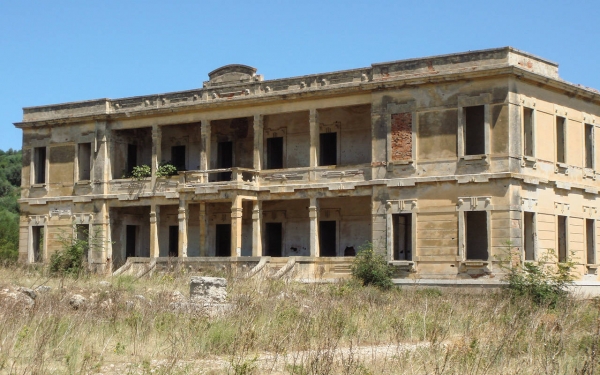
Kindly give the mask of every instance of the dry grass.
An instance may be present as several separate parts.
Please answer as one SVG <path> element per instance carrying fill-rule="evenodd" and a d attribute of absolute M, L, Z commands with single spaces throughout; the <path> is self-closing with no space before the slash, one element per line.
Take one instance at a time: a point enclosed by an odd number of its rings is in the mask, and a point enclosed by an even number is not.
<path fill-rule="evenodd" d="M 229 298 L 234 308 L 223 314 L 211 317 L 200 311 L 189 313 L 173 311 L 169 306 L 173 300 L 173 291 L 179 291 L 187 297 L 189 292 L 189 275 L 155 275 L 149 279 L 136 280 L 127 276 L 110 279 L 112 287 L 100 286 L 101 277 L 93 276 L 77 280 L 43 278 L 39 271 L 1 268 L 0 273 L 0 290 L 18 286 L 35 287 L 43 283 L 52 287 L 50 292 L 38 296 L 34 308 L 13 307 L 9 299 L 0 300 L 0 373 L 15 374 L 228 374 L 536 374 L 600 374 L 598 348 L 600 343 L 599 308 L 593 301 L 569 300 L 552 310 L 538 307 L 523 299 L 513 300 L 500 293 L 475 294 L 452 291 L 394 289 L 386 292 L 349 283 L 324 285 L 262 280 L 229 280 Z M 86 307 L 75 311 L 69 306 L 68 299 L 74 292 L 89 298 Z"/>

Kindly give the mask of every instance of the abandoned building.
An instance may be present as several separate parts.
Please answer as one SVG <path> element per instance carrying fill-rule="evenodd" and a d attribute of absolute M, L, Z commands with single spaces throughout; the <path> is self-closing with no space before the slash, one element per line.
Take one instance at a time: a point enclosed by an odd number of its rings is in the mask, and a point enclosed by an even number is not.
<path fill-rule="evenodd" d="M 91 267 L 99 271 L 113 271 L 125 264 L 181 264 L 194 270 L 216 264 L 256 269 L 259 264 L 281 274 L 292 271 L 297 278 L 331 278 L 348 276 L 354 255 L 368 241 L 396 267 L 398 277 L 458 279 L 500 274 L 499 261 L 509 248 L 519 252 L 523 261 L 547 261 L 547 250 L 556 251 L 556 262 L 573 257 L 580 278 L 596 280 L 599 227 L 600 153 L 595 149 L 600 139 L 600 92 L 561 80 L 556 63 L 510 47 L 374 64 L 365 68 L 265 81 L 255 68 L 243 65 L 228 65 L 212 71 L 201 89 L 120 99 L 103 99 L 24 108 L 23 121 L 14 125 L 23 130 L 23 163 L 19 254 L 22 262 L 45 262 L 60 246 L 60 236 L 94 237 L 87 257 Z"/>

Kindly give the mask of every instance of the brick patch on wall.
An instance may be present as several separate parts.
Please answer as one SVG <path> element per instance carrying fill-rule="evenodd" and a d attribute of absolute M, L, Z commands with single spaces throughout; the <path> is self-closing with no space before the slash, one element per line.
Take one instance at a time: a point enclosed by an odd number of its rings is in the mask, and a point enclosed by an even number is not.
<path fill-rule="evenodd" d="M 392 153 L 392 161 L 408 160 L 412 160 L 412 113 L 408 112 L 402 113 L 392 114 L 391 131 Z"/>

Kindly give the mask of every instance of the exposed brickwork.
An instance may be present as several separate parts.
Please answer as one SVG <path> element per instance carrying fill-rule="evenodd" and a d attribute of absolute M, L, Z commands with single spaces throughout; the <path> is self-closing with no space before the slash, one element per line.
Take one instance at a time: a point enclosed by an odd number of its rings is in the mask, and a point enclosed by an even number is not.
<path fill-rule="evenodd" d="M 412 160 L 412 113 L 408 112 L 402 113 L 392 114 L 391 132 L 392 152 L 392 161 L 407 160 Z"/>

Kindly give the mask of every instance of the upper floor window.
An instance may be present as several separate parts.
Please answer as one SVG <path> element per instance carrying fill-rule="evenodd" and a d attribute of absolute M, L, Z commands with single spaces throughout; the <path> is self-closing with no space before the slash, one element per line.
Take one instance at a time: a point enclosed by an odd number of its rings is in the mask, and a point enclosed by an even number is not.
<path fill-rule="evenodd" d="M 91 178 L 91 168 L 92 164 L 91 149 L 91 143 L 79 143 L 78 146 L 77 155 L 78 169 L 77 167 L 79 181 L 89 181 Z"/>
<path fill-rule="evenodd" d="M 535 135 L 534 114 L 534 110 L 530 108 L 523 107 L 523 155 L 528 156 L 535 157 L 535 141 L 534 137 Z"/>
<path fill-rule="evenodd" d="M 267 138 L 267 152 L 266 169 L 279 169 L 283 168 L 284 142 L 284 137 L 274 137 L 272 138 Z"/>
<path fill-rule="evenodd" d="M 319 164 L 320 166 L 337 165 L 337 132 L 332 132 L 330 133 L 320 133 L 320 143 Z"/>
<path fill-rule="evenodd" d="M 485 148 L 485 106 L 483 105 L 464 107 L 464 114 L 465 120 L 464 124 L 465 155 L 480 155 L 486 153 Z"/>
<path fill-rule="evenodd" d="M 556 118 L 556 140 L 557 138 L 556 147 L 556 162 L 561 163 L 566 163 L 566 118 L 558 116 Z"/>
<path fill-rule="evenodd" d="M 589 124 L 585 124 L 585 168 L 594 169 L 595 150 L 594 147 L 594 125 Z"/>
<path fill-rule="evenodd" d="M 46 180 L 46 147 L 35 147 L 33 153 L 33 184 L 45 184 Z"/>

